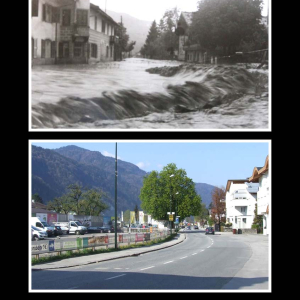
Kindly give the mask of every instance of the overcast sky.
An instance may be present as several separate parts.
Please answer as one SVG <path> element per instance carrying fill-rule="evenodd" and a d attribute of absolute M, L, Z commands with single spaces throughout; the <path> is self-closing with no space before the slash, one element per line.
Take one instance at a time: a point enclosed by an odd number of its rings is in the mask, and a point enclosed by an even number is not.
<path fill-rule="evenodd" d="M 90 2 L 94 4 L 99 6 L 103 10 L 105 10 L 105 2 L 107 10 L 114 11 L 120 13 L 126 13 L 141 20 L 149 21 L 153 21 L 154 19 L 158 22 L 162 18 L 164 13 L 167 9 L 171 9 L 177 6 L 180 11 L 184 11 L 191 12 L 197 10 L 197 6 L 198 0 L 90 0 Z M 263 15 L 267 15 L 267 5 L 264 5 Z M 268 2 L 268 0 L 264 0 L 264 2 Z"/>
<path fill-rule="evenodd" d="M 170 163 L 175 163 L 178 169 L 181 168 L 186 170 L 187 176 L 197 183 L 205 183 L 217 186 L 226 186 L 228 179 L 245 179 L 251 176 L 254 168 L 264 166 L 265 160 L 270 151 L 268 142 L 264 141 L 258 142 L 238 142 L 234 141 L 230 142 L 226 142 L 180 141 L 161 142 L 157 141 L 143 141 L 139 142 L 135 141 L 130 142 L 126 141 L 118 141 L 118 159 L 135 164 L 141 169 L 147 172 L 155 170 L 160 172 L 164 166 Z M 49 149 L 55 149 L 69 145 L 75 145 L 79 147 L 93 151 L 98 151 L 107 156 L 115 157 L 115 142 L 111 141 L 104 142 L 98 141 L 33 141 L 33 145 Z"/>

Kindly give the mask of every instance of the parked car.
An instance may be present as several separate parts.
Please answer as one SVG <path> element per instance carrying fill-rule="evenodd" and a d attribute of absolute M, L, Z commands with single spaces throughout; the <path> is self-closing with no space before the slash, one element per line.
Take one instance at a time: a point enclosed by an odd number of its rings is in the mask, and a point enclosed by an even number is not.
<path fill-rule="evenodd" d="M 213 227 L 207 227 L 205 233 L 206 234 L 214 234 L 214 232 L 215 232 Z"/>
<path fill-rule="evenodd" d="M 54 226 L 54 236 L 56 236 L 63 235 L 63 231 L 61 227 L 59 226 Z"/>
<path fill-rule="evenodd" d="M 32 225 L 31 224 L 32 234 L 32 239 L 33 241 L 37 241 L 41 239 L 45 239 L 43 238 L 48 237 L 48 235 L 46 231 Z"/>
<path fill-rule="evenodd" d="M 100 233 L 104 232 L 103 229 L 104 231 L 104 227 L 95 227 L 91 226 L 87 228 L 87 233 Z"/>
<path fill-rule="evenodd" d="M 194 225 L 194 229 L 199 229 L 197 225 Z"/>

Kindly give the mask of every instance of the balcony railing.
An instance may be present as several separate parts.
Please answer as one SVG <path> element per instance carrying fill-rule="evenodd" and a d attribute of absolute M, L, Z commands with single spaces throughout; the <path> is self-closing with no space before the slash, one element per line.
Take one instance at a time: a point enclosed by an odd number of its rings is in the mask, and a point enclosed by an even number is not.
<path fill-rule="evenodd" d="M 117 44 L 119 43 L 119 37 L 117 36 L 110 36 L 110 45 Z"/>

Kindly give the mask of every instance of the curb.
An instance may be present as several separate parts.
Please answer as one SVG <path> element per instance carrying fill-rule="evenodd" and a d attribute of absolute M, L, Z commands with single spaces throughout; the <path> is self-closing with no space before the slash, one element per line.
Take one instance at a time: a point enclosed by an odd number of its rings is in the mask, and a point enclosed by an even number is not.
<path fill-rule="evenodd" d="M 140 251 L 139 253 L 129 254 L 122 255 L 110 258 L 105 258 L 78 264 L 72 264 L 64 266 L 51 267 L 51 266 L 44 268 L 38 268 L 32 267 L 31 270 L 34 271 L 39 271 L 55 269 L 60 269 L 74 267 L 86 265 L 107 261 L 123 258 L 127 257 L 138 256 L 142 254 L 152 252 L 171 247 L 180 243 L 181 243 L 186 240 L 186 236 L 184 233 L 184 238 L 179 240 L 174 243 L 173 244 L 164 246 L 163 243 L 160 245 L 158 244 L 154 246 L 162 246 L 156 249 L 151 249 L 144 251 Z M 141 250 L 143 250 L 143 247 L 141 247 Z M 150 247 L 152 246 L 147 246 Z M 129 250 L 131 249 L 126 249 Z"/>

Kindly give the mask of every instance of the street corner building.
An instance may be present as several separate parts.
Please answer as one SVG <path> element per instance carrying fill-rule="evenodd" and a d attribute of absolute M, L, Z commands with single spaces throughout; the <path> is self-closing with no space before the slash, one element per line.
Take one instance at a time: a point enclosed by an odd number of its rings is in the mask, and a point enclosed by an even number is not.
<path fill-rule="evenodd" d="M 97 6 L 90 3 L 90 0 L 31 0 L 31 49 L 32 65 L 51 64 L 79 64 L 103 61 L 112 61 L 117 60 L 115 45 L 118 41 L 118 37 L 115 36 L 115 28 L 119 25 L 108 15 Z"/>

